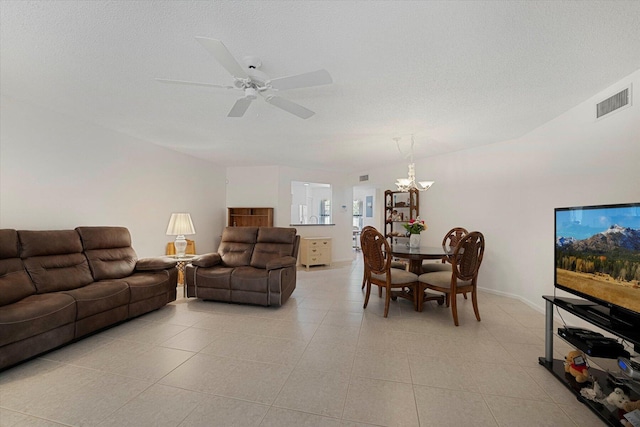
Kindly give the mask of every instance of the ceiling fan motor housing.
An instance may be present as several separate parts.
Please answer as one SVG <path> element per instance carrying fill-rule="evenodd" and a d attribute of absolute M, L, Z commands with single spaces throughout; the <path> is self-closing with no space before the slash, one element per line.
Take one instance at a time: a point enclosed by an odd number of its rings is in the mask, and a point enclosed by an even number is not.
<path fill-rule="evenodd" d="M 257 98 L 257 93 L 256 89 L 252 87 L 249 87 L 245 89 L 245 98 L 249 99 L 253 99 L 252 100 Z"/>

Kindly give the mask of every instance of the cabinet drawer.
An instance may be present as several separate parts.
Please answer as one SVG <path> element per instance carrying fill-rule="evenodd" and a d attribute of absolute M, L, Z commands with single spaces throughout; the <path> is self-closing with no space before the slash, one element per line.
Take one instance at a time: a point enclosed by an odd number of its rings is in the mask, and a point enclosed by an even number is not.
<path fill-rule="evenodd" d="M 330 240 L 328 239 L 321 239 L 323 240 L 316 239 L 312 239 L 314 240 L 309 240 L 308 245 L 313 248 L 326 247 L 330 247 Z"/>

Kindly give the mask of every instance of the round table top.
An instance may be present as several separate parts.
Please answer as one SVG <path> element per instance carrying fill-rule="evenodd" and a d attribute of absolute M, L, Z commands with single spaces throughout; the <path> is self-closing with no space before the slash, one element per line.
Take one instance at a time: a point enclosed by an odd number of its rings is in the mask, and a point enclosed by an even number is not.
<path fill-rule="evenodd" d="M 406 257 L 408 256 L 423 257 L 442 257 L 448 255 L 442 247 L 443 246 L 437 247 L 422 246 L 418 248 L 411 248 L 405 244 L 395 244 L 391 246 L 391 251 L 393 255 L 398 256 L 402 256 Z"/>

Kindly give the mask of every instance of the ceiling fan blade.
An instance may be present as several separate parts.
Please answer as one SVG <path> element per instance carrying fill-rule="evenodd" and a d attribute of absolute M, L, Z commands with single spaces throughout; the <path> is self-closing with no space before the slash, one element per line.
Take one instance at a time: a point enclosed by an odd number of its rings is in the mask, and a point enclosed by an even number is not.
<path fill-rule="evenodd" d="M 221 85 L 205 83 L 187 81 L 177 80 L 166 79 L 156 78 L 155 80 L 163 83 L 183 85 L 196 86 L 212 87 L 228 89 L 234 89 L 234 87 L 229 85 Z"/>
<path fill-rule="evenodd" d="M 226 47 L 221 41 L 203 37 L 196 37 L 196 40 L 226 69 L 232 76 L 240 78 L 247 78 L 249 77 L 247 73 L 244 69 L 236 60 Z"/>
<path fill-rule="evenodd" d="M 273 89 L 284 90 L 316 86 L 320 85 L 331 84 L 333 81 L 327 70 L 323 69 L 297 75 L 278 78 L 271 80 L 271 85 Z"/>
<path fill-rule="evenodd" d="M 253 99 L 244 97 L 238 99 L 226 117 L 241 117 L 244 115 Z"/>
<path fill-rule="evenodd" d="M 284 98 L 277 96 L 269 96 L 264 99 L 269 103 L 290 113 L 295 115 L 303 119 L 307 119 L 316 113 L 298 104 Z"/>

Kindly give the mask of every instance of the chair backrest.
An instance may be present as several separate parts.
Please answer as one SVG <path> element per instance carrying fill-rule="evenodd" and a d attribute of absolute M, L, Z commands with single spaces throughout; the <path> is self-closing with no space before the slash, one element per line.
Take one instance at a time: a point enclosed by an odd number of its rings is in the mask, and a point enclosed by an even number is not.
<path fill-rule="evenodd" d="M 382 274 L 389 271 L 391 263 L 391 249 L 385 237 L 373 227 L 368 226 L 363 228 L 360 239 L 361 241 L 361 248 L 363 255 L 365 267 L 373 274 Z"/>
<path fill-rule="evenodd" d="M 459 280 L 464 281 L 472 280 L 477 277 L 478 271 L 482 261 L 485 247 L 485 242 L 483 234 L 477 231 L 474 231 L 469 233 L 459 241 L 454 250 L 452 257 L 457 262 L 452 262 L 453 268 L 453 272 Z"/>
<path fill-rule="evenodd" d="M 452 263 L 452 253 L 450 253 L 457 245 L 460 240 L 469 233 L 465 228 L 459 227 L 453 227 L 444 237 L 442 243 L 443 250 L 447 253 L 446 260 L 450 263 Z"/>

